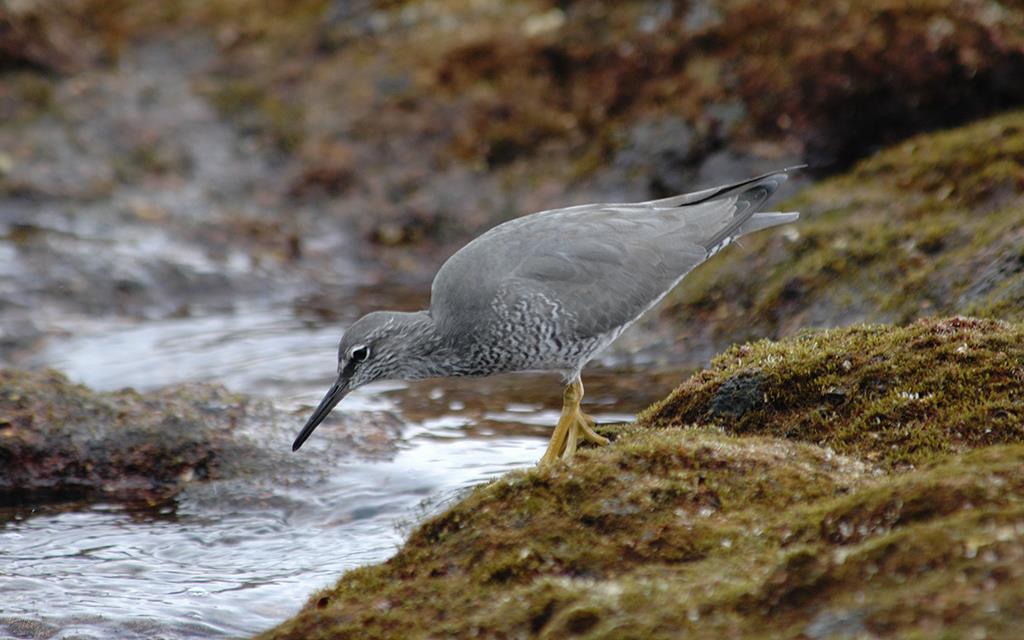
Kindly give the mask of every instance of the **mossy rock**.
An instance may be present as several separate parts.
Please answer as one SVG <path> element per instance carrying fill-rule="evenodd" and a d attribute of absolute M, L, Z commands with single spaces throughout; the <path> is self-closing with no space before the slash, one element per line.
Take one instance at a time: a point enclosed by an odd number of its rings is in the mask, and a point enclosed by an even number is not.
<path fill-rule="evenodd" d="M 53 68 L 54 42 L 76 42 L 82 51 L 60 51 L 62 58 L 87 61 L 111 59 L 131 40 L 184 28 L 206 28 L 219 36 L 224 82 L 246 84 L 212 94 L 222 103 L 252 96 L 252 108 L 226 110 L 247 120 L 262 110 L 265 128 L 284 130 L 287 144 L 297 144 L 293 119 L 303 114 L 298 95 L 330 98 L 330 123 L 308 132 L 321 143 L 343 133 L 337 105 L 353 102 L 372 105 L 358 129 L 375 128 L 375 136 L 409 135 L 414 145 L 441 128 L 452 129 L 449 151 L 500 166 L 519 156 L 542 157 L 551 151 L 544 142 L 567 139 L 575 157 L 613 143 L 617 128 L 651 113 L 675 113 L 728 144 L 733 136 L 787 138 L 824 162 L 840 165 L 922 129 L 953 125 L 1024 102 L 1024 88 L 1016 80 L 1024 71 L 1024 9 L 1012 2 L 997 6 L 952 0 L 874 0 L 830 5 L 810 0 L 721 0 L 653 6 L 645 2 L 590 3 L 543 0 L 503 3 L 462 0 L 335 2 L 328 0 L 183 0 L 167 3 L 82 0 L 71 4 L 33 3 L 0 14 L 9 27 L 0 41 L 0 64 Z M 744 104 L 744 121 L 732 131 L 713 112 L 723 104 Z M 395 109 L 405 112 L 406 125 L 373 127 L 373 120 Z"/>
<path fill-rule="evenodd" d="M 229 477 L 251 469 L 266 456 L 237 432 L 241 424 L 255 416 L 267 417 L 272 408 L 210 385 L 182 385 L 142 394 L 130 389 L 101 394 L 71 383 L 61 374 L 51 371 L 34 373 L 2 368 L 0 372 L 0 504 L 93 497 L 141 501 L 165 500 L 190 482 Z"/>
<path fill-rule="evenodd" d="M 609 165 L 635 125 L 672 114 L 695 132 L 692 154 L 682 150 L 678 182 L 685 183 L 705 155 L 724 146 L 748 151 L 756 142 L 804 156 L 821 172 L 833 172 L 878 149 L 920 131 L 959 124 L 1024 103 L 1024 86 L 1014 80 L 1024 74 L 1024 9 L 1009 2 L 999 6 L 947 0 L 866 0 L 834 6 L 808 0 L 721 0 L 653 6 L 643 2 L 589 3 L 540 0 L 504 3 L 451 0 L 370 2 L 218 0 L 206 2 L 141 3 L 82 0 L 71 13 L 86 42 L 98 41 L 114 52 L 131 39 L 188 28 L 213 32 L 221 46 L 217 62 L 202 84 L 212 102 L 243 129 L 258 133 L 314 171 L 318 166 L 317 149 L 344 139 L 366 151 L 358 162 L 367 187 L 381 182 L 397 190 L 413 176 L 453 165 L 496 170 L 509 179 L 509 191 L 532 191 L 545 175 L 564 183 L 608 169 L 622 185 L 639 177 Z M 69 17 L 44 12 L 39 19 L 61 26 Z M 479 214 L 457 211 L 460 218 Z"/>
<path fill-rule="evenodd" d="M 1015 320 L 1024 319 L 1024 259 L 1020 245 L 1024 232 L 1024 112 L 1014 112 L 954 130 L 917 137 L 864 161 L 847 174 L 817 184 L 778 208 L 803 212 L 800 221 L 781 230 L 744 238 L 744 248 L 716 258 L 695 270 L 669 298 L 661 313 L 677 325 L 680 332 L 722 347 L 755 336 L 782 336 L 806 326 L 832 326 L 861 322 L 907 322 L 926 315 L 965 314 Z"/>
<path fill-rule="evenodd" d="M 516 472 L 478 488 L 448 510 L 424 522 L 389 562 L 350 571 L 335 585 L 315 595 L 295 618 L 264 634 L 263 638 L 625 638 L 1016 637 L 1024 618 L 1024 430 L 1001 412 L 1021 411 L 1024 363 L 1023 325 L 951 317 L 902 327 L 863 327 L 808 334 L 778 343 L 765 342 L 734 348 L 642 416 L 636 425 L 610 430 L 618 438 L 610 447 L 582 449 L 571 464 Z"/>
<path fill-rule="evenodd" d="M 866 0 L 838 5 L 805 0 L 718 0 L 653 11 L 648 3 L 534 3 L 534 16 L 507 15 L 493 22 L 456 2 L 446 2 L 476 25 L 476 38 L 467 43 L 455 42 L 436 65 L 439 89 L 470 106 L 455 148 L 462 153 L 480 153 L 490 162 L 533 153 L 548 138 L 568 138 L 580 146 L 609 141 L 615 128 L 657 110 L 683 116 L 717 139 L 784 138 L 799 145 L 816 170 L 834 171 L 871 152 L 919 131 L 958 124 L 1024 102 L 1024 88 L 1010 79 L 1024 74 L 1024 15 L 1019 6 L 1001 6 L 996 20 L 988 9 L 959 2 L 927 0 Z M 713 114 L 713 106 L 742 103 L 746 116 L 731 131 Z"/>
<path fill-rule="evenodd" d="M 708 368 L 692 377 L 665 399 L 639 415 L 638 423 L 645 426 L 716 425 L 729 433 L 765 435 L 814 443 L 886 468 L 902 468 L 929 461 L 941 455 L 999 443 L 1024 442 L 1024 327 L 1018 324 L 958 317 L 921 320 L 907 327 L 861 326 L 817 332 L 810 331 L 781 342 L 762 341 L 733 347 L 712 361 Z"/>

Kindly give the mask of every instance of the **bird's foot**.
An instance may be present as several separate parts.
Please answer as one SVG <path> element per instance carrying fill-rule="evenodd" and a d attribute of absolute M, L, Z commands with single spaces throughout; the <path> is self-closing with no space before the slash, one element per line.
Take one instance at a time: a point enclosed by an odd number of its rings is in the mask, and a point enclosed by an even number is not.
<path fill-rule="evenodd" d="M 568 462 L 572 459 L 581 440 L 599 445 L 606 445 L 610 441 L 594 431 L 595 422 L 592 417 L 581 411 L 580 406 L 584 391 L 582 383 L 577 376 L 565 389 L 563 397 L 563 406 L 559 421 L 556 426 L 547 450 L 539 462 L 539 466 L 546 466 L 554 464 L 560 459 Z"/>
<path fill-rule="evenodd" d="M 594 418 L 584 413 L 580 412 L 578 426 L 580 433 L 579 435 L 586 441 L 599 446 L 603 446 L 609 444 L 609 439 L 598 434 L 594 429 L 596 422 Z"/>
<path fill-rule="evenodd" d="M 538 464 L 540 466 L 548 466 L 554 464 L 560 459 L 567 462 L 574 457 L 579 442 L 584 441 L 603 446 L 608 444 L 609 440 L 594 431 L 595 422 L 593 418 L 579 410 L 579 407 L 563 407 L 562 416 L 557 424 L 548 447 Z"/>

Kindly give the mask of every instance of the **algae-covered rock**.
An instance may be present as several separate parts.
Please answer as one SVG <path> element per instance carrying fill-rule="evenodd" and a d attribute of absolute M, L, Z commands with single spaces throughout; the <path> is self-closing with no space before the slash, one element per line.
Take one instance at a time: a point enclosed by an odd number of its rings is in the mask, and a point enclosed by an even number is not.
<path fill-rule="evenodd" d="M 0 503 L 15 503 L 42 498 L 61 499 L 89 496 L 139 500 L 168 497 L 190 481 L 224 478 L 252 468 L 265 456 L 237 433 L 241 424 L 255 415 L 266 417 L 271 408 L 210 385 L 182 385 L 144 394 L 129 390 L 101 394 L 70 382 L 57 372 L 31 373 L 4 368 L 0 373 Z"/>
<path fill-rule="evenodd" d="M 221 43 L 225 84 L 216 93 L 230 105 L 247 102 L 252 109 L 228 108 L 228 114 L 246 120 L 270 116 L 256 128 L 295 127 L 294 118 L 310 115 L 306 132 L 321 142 L 358 124 L 372 138 L 386 133 L 415 139 L 394 142 L 397 150 L 409 143 L 449 146 L 459 155 L 501 166 L 521 156 L 543 156 L 552 151 L 547 142 L 566 138 L 578 149 L 614 145 L 615 129 L 650 114 L 675 114 L 700 130 L 703 139 L 729 143 L 735 136 L 785 138 L 826 162 L 841 164 L 920 129 L 951 125 L 1024 102 L 1024 89 L 1016 79 L 1024 70 L 1024 14 L 1018 4 L 943 0 L 874 0 L 829 4 L 805 0 L 705 0 L 690 2 L 564 2 L 529 0 L 514 3 L 459 0 L 274 1 L 258 0 L 213 0 L 206 2 L 135 3 L 82 0 L 64 3 L 21 3 L 18 11 L 5 11 L 11 24 L 32 23 L 44 41 L 74 41 L 113 57 L 131 38 L 188 27 L 211 29 Z M 296 94 L 335 97 L 325 104 L 296 99 Z"/>
<path fill-rule="evenodd" d="M 657 404 L 640 415 L 637 421 L 644 426 L 717 425 L 729 433 L 765 435 L 809 442 L 889 468 L 924 463 L 938 455 L 1001 443 L 1024 442 L 1024 326 L 996 321 L 960 318 L 921 320 L 907 327 L 861 326 L 818 332 L 807 332 L 781 342 L 763 341 L 731 348 Z"/>
<path fill-rule="evenodd" d="M 733 348 L 630 426 L 606 430 L 618 439 L 609 447 L 583 449 L 572 464 L 516 472 L 478 488 L 450 509 L 424 522 L 390 561 L 348 572 L 337 584 L 315 595 L 297 616 L 262 636 L 266 638 L 567 638 L 642 638 L 1015 637 L 1024 621 L 1024 436 L 1019 417 L 1024 409 L 1024 325 L 951 317 L 904 327 L 862 327 L 807 334 L 778 343 L 765 342 Z"/>
<path fill-rule="evenodd" d="M 777 337 L 807 326 L 832 326 L 861 322 L 907 322 L 926 315 L 961 314 L 1019 320 L 1024 318 L 1024 264 L 1020 245 L 1024 232 L 1024 112 L 1014 112 L 954 130 L 917 137 L 862 162 L 845 175 L 816 184 L 780 208 L 802 211 L 801 221 L 778 232 L 760 234 L 744 240 L 744 249 L 702 265 L 670 296 L 662 314 L 698 344 L 712 344 L 721 349 L 736 341 L 764 335 Z"/>
<path fill-rule="evenodd" d="M 965 122 L 1024 101 L 1024 89 L 1012 79 L 1024 73 L 1024 15 L 1016 5 L 993 7 L 964 2 L 867 0 L 827 5 L 813 0 L 719 0 L 695 3 L 537 3 L 532 16 L 507 15 L 499 25 L 475 15 L 477 27 L 470 42 L 453 42 L 436 71 L 440 86 L 470 105 L 468 122 L 459 132 L 463 150 L 483 155 L 488 164 L 503 164 L 518 155 L 532 154 L 548 138 L 589 138 L 608 141 L 610 128 L 655 111 L 683 115 L 705 133 L 705 139 L 728 143 L 756 137 L 783 138 L 798 145 L 816 170 L 834 170 L 913 132 Z M 687 138 L 675 140 L 685 154 Z"/>

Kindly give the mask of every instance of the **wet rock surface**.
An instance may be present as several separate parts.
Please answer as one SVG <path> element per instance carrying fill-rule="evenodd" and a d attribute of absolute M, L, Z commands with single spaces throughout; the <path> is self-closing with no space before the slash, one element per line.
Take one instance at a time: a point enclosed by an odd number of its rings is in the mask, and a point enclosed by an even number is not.
<path fill-rule="evenodd" d="M 130 389 L 97 393 L 53 371 L 29 372 L 3 368 L 0 379 L 0 507 L 18 507 L 41 502 L 67 502 L 84 499 L 121 501 L 143 505 L 160 505 L 187 489 L 189 501 L 211 500 L 215 509 L 282 499 L 287 489 L 303 485 L 312 486 L 344 459 L 385 460 L 395 455 L 403 426 L 391 413 L 363 414 L 358 421 L 342 418 L 321 436 L 331 444 L 318 454 L 302 459 L 290 454 L 288 443 L 304 415 L 276 410 L 268 400 L 251 398 L 214 385 L 195 383 L 176 385 L 141 392 Z M 208 492 L 200 485 L 211 482 Z"/>
<path fill-rule="evenodd" d="M 252 442 L 239 434 L 243 422 L 272 419 L 272 410 L 267 403 L 251 402 L 216 386 L 192 385 L 143 394 L 129 390 L 113 393 L 96 393 L 72 383 L 56 372 L 29 373 L 5 368 L 0 376 L 0 503 L 7 505 L 43 500 L 66 500 L 84 497 L 125 499 L 133 501 L 157 500 L 171 496 L 192 481 L 219 479 L 252 472 L 268 460 Z"/>
<path fill-rule="evenodd" d="M 735 419 L 741 418 L 752 410 L 757 408 L 763 403 L 764 393 L 763 389 L 764 379 L 760 372 L 756 371 L 744 372 L 726 380 L 719 388 L 711 399 L 707 406 L 707 413 L 711 420 L 730 418 Z"/>
<path fill-rule="evenodd" d="M 1012 639 L 1021 624 L 1024 538 L 1020 516 L 1024 482 L 1024 435 L 1009 415 L 1020 402 L 1021 325 L 950 317 L 900 328 L 876 327 L 810 333 L 796 339 L 735 347 L 639 418 L 636 425 L 611 428 L 619 438 L 609 447 L 583 449 L 571 465 L 515 472 L 478 488 L 444 512 L 423 522 L 390 561 L 346 573 L 337 584 L 314 595 L 298 616 L 260 637 L 489 637 L 751 637 L 898 637 L 939 632 Z M 701 416 L 723 387 L 752 378 L 737 373 L 757 366 L 766 406 L 740 415 Z M 846 406 L 837 408 L 817 395 L 829 387 L 850 389 Z"/>

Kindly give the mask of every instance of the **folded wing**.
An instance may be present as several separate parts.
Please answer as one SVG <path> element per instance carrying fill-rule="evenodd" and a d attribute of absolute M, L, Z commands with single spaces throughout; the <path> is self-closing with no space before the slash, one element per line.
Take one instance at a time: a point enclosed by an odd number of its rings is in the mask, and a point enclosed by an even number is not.
<path fill-rule="evenodd" d="M 583 205 L 525 216 L 496 227 L 457 252 L 438 272 L 432 288 L 432 312 L 436 321 L 455 331 L 468 328 L 458 327 L 463 318 L 484 318 L 498 295 L 505 304 L 543 299 L 565 317 L 560 325 L 580 336 L 601 335 L 629 324 L 664 296 L 691 270 L 740 235 L 793 220 L 799 214 L 755 213 L 787 177 L 787 170 L 723 187 L 643 203 Z"/>

